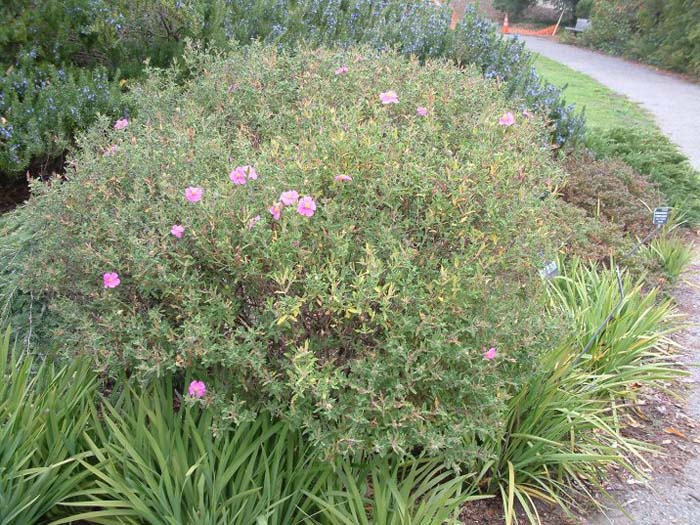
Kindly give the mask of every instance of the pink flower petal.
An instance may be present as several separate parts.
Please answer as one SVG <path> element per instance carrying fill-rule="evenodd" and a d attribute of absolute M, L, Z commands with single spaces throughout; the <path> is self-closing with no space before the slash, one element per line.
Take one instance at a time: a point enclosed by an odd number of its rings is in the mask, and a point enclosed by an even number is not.
<path fill-rule="evenodd" d="M 344 174 L 339 174 L 334 177 L 334 181 L 339 182 L 348 182 L 353 180 L 351 176 Z"/>
<path fill-rule="evenodd" d="M 246 184 L 246 176 L 245 172 L 241 166 L 235 168 L 230 172 L 229 177 L 232 183 L 236 185 L 242 185 Z"/>
<path fill-rule="evenodd" d="M 196 202 L 200 201 L 203 195 L 203 189 L 198 187 L 188 187 L 185 191 L 185 196 L 188 202 Z"/>
<path fill-rule="evenodd" d="M 289 206 L 297 202 L 299 198 L 298 192 L 294 190 L 290 190 L 282 193 L 279 200 L 284 206 Z"/>
<path fill-rule="evenodd" d="M 120 279 L 118 273 L 114 272 L 107 272 L 103 274 L 103 282 L 104 288 L 116 288 L 120 283 Z"/>
<path fill-rule="evenodd" d="M 275 221 L 277 221 L 280 219 L 280 215 L 283 208 L 283 204 L 279 202 L 274 204 L 268 209 L 269 212 L 272 216 Z"/>
<path fill-rule="evenodd" d="M 493 360 L 496 356 L 497 352 L 495 347 L 490 348 L 490 349 L 483 353 L 483 358 L 486 360 Z"/>
<path fill-rule="evenodd" d="M 502 126 L 508 127 L 514 124 L 515 122 L 515 118 L 512 112 L 507 112 L 499 119 L 498 123 Z"/>
<path fill-rule="evenodd" d="M 194 380 L 190 384 L 188 390 L 189 397 L 193 397 L 198 399 L 203 397 L 206 395 L 207 391 L 205 383 L 201 381 Z"/>
<path fill-rule="evenodd" d="M 383 105 L 384 104 L 398 104 L 399 100 L 396 92 L 392 90 L 380 93 L 379 97 Z"/>
<path fill-rule="evenodd" d="M 129 123 L 128 119 L 124 118 L 125 119 L 119 119 L 115 122 L 114 127 L 115 130 L 122 130 L 127 128 L 129 124 Z"/>
<path fill-rule="evenodd" d="M 313 216 L 316 209 L 316 205 L 312 197 L 306 196 L 299 200 L 297 208 L 298 213 L 304 216 L 309 217 Z"/>
<path fill-rule="evenodd" d="M 184 226 L 177 224 L 176 224 L 172 226 L 170 233 L 174 236 L 179 239 L 182 238 L 185 228 Z"/>
<path fill-rule="evenodd" d="M 418 106 L 416 109 L 416 112 L 418 116 L 427 116 L 428 112 L 428 110 L 427 108 L 422 106 Z"/>

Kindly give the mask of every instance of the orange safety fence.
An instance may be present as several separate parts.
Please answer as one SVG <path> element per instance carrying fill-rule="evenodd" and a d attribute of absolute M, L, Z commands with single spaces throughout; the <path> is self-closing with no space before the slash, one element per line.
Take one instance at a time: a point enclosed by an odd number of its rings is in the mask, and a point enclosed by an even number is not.
<path fill-rule="evenodd" d="M 563 15 L 563 10 L 558 23 L 538 30 L 536 30 L 509 26 L 508 16 L 506 13 L 501 31 L 504 34 L 510 34 L 534 36 L 552 36 L 556 34 Z M 452 8 L 451 20 L 449 27 L 451 30 L 455 30 L 460 18 L 464 13 L 464 8 L 460 9 L 456 4 Z M 434 4 L 439 7 L 443 5 L 440 0 L 433 0 Z"/>
<path fill-rule="evenodd" d="M 521 28 L 514 26 L 504 28 L 503 32 L 505 33 L 521 35 L 538 36 L 550 36 L 554 35 L 557 25 L 553 25 L 537 30 L 533 30 Z"/>

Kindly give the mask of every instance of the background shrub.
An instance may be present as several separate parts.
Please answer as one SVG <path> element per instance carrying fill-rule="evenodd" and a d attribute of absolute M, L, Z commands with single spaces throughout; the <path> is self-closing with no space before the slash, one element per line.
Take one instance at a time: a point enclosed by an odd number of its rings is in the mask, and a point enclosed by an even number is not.
<path fill-rule="evenodd" d="M 593 5 L 593 0 L 580 0 L 576 5 L 575 14 L 577 18 L 584 18 L 588 19 L 590 17 Z"/>
<path fill-rule="evenodd" d="M 639 0 L 632 2 L 624 0 L 595 0 L 591 11 L 592 27 L 578 38 L 580 42 L 604 51 L 627 56 L 664 68 L 700 76 L 700 31 L 697 21 L 700 16 L 700 4 L 692 0 Z"/>
<path fill-rule="evenodd" d="M 622 128 L 615 128 L 586 136 L 586 144 L 599 157 L 617 157 L 656 184 L 667 199 L 667 204 L 676 207 L 683 212 L 685 221 L 694 226 L 700 221 L 700 174 L 692 166 L 688 160 L 668 138 L 656 131 Z"/>
<path fill-rule="evenodd" d="M 216 60 L 199 54 L 186 59 L 191 79 L 178 87 L 175 72 L 156 74 L 129 98 L 140 116 L 119 132 L 103 119 L 87 134 L 64 184 L 37 188 L 39 195 L 15 215 L 24 233 L 23 251 L 7 259 L 5 289 L 47 305 L 64 353 L 90 356 L 98 368 L 114 373 L 126 369 L 143 379 L 195 370 L 211 384 L 210 402 L 220 410 L 223 422 L 244 420 L 264 409 L 301 427 L 329 454 L 360 450 L 410 450 L 416 446 L 464 455 L 496 431 L 506 393 L 530 371 L 535 356 L 556 334 L 556 319 L 540 315 L 545 292 L 536 269 L 561 241 L 561 226 L 546 219 L 564 215 L 561 201 L 537 198 L 560 178 L 541 137 L 542 121 L 517 115 L 513 127 L 498 126 L 498 119 L 508 107 L 497 84 L 430 60 L 424 66 L 391 55 L 374 59 L 368 50 L 343 54 L 304 52 L 295 57 L 253 47 Z M 303 217 L 291 206 L 276 222 L 266 210 L 290 188 L 314 198 L 318 208 L 312 217 Z M 255 165 L 259 179 L 233 186 L 228 174 L 237 165 Z M 122 284 L 113 290 L 102 288 L 104 272 L 119 272 Z M 184 192 L 189 185 L 205 189 L 201 203 L 186 202 Z M 381 105 L 378 93 L 396 88 L 400 103 Z M 503 357 L 494 363 L 483 359 L 482 352 L 495 345 Z M 186 226 L 181 240 L 168 233 L 175 223 Z M 333 75 L 340 64 L 348 64 L 348 74 Z M 419 104 L 429 109 L 426 118 L 415 114 Z M 353 181 L 335 182 L 337 174 L 351 175 Z M 35 313 L 34 330 L 43 329 Z"/>
<path fill-rule="evenodd" d="M 586 211 L 591 217 L 613 223 L 626 233 L 631 233 L 641 238 L 647 235 L 653 229 L 651 210 L 655 207 L 664 203 L 664 198 L 653 184 L 623 162 L 612 159 L 595 160 L 591 154 L 582 153 L 568 158 L 566 164 L 567 177 L 562 196 L 565 200 Z"/>
<path fill-rule="evenodd" d="M 64 152 L 72 145 L 74 133 L 92 123 L 98 113 L 117 115 L 121 104 L 118 86 L 109 80 L 106 71 L 100 68 L 90 70 L 57 68 L 52 65 L 38 65 L 28 56 L 0 79 L 0 169 L 7 172 L 19 173 L 32 164 L 46 163 L 55 168 L 52 161 L 63 156 Z M 37 173 L 45 173 L 51 170 L 37 169 Z"/>

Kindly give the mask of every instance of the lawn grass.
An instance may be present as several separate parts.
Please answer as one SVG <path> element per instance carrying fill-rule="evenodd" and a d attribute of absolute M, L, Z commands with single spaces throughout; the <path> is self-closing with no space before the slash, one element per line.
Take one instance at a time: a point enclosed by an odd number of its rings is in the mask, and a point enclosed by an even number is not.
<path fill-rule="evenodd" d="M 627 127 L 642 128 L 648 130 L 658 130 L 651 115 L 637 104 L 607 88 L 590 77 L 544 56 L 533 53 L 535 57 L 534 65 L 537 71 L 545 80 L 558 87 L 563 89 L 566 102 L 574 105 L 585 112 L 588 127 L 606 130 L 618 127 Z"/>

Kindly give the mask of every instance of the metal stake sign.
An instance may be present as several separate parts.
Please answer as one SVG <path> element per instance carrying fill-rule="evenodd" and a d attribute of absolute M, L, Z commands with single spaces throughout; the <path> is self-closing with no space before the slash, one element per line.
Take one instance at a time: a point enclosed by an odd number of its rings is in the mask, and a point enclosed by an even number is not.
<path fill-rule="evenodd" d="M 670 213 L 670 207 L 656 207 L 653 212 L 653 224 L 659 227 L 663 226 L 668 222 Z"/>

